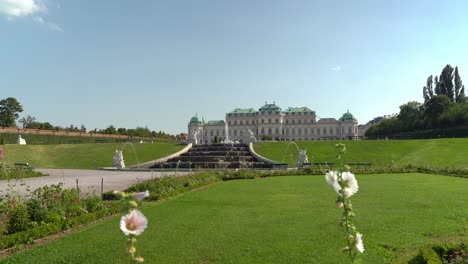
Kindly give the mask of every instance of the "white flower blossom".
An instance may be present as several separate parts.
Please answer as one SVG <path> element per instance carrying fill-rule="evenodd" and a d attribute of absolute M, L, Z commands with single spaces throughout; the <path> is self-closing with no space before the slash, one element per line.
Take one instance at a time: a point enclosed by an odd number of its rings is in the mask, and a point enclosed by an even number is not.
<path fill-rule="evenodd" d="M 120 223 L 120 228 L 125 235 L 139 235 L 146 229 L 148 220 L 147 219 L 140 211 L 136 210 L 132 210 L 128 215 L 122 216 Z"/>
<path fill-rule="evenodd" d="M 149 192 L 147 189 L 145 192 L 141 192 L 137 193 L 134 194 L 135 200 L 136 198 L 139 202 L 140 201 L 149 196 Z"/>
<path fill-rule="evenodd" d="M 355 245 L 357 250 L 361 253 L 365 252 L 364 251 L 364 247 L 362 239 L 362 235 L 361 233 L 357 233 L 356 238 L 356 243 Z"/>
<path fill-rule="evenodd" d="M 341 177 L 345 184 L 345 188 L 343 190 L 343 195 L 347 198 L 353 195 L 358 192 L 359 187 L 357 181 L 353 173 L 347 172 L 342 172 Z M 341 187 L 337 180 L 332 186 L 337 193 L 341 195 L 340 191 Z"/>
<path fill-rule="evenodd" d="M 337 172 L 335 171 L 328 171 L 325 176 L 325 178 L 328 184 L 333 186 L 336 182 L 337 184 Z"/>

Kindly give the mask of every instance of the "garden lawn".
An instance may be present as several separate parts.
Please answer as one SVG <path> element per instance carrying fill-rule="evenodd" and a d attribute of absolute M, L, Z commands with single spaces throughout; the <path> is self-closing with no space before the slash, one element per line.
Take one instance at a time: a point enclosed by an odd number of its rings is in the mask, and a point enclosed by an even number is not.
<path fill-rule="evenodd" d="M 112 159 L 115 154 L 115 150 L 123 150 L 125 165 L 128 166 L 153 160 L 172 154 L 182 149 L 185 145 L 170 143 L 158 143 L 131 144 L 129 143 L 77 144 L 41 145 L 7 145 L 1 146 L 4 150 L 5 161 L 9 166 L 14 166 L 14 163 L 29 163 L 32 167 L 39 168 L 56 168 L 79 169 L 95 169 L 101 167 L 108 167 L 112 166 Z"/>
<path fill-rule="evenodd" d="M 434 168 L 468 169 L 468 138 L 450 138 L 448 139 L 397 140 L 373 140 L 345 141 L 348 153 L 352 154 L 346 157 L 348 162 L 371 162 L 373 167 L 391 166 L 396 165 L 404 166 L 410 164 L 416 166 L 428 166 Z M 297 154 L 297 148 L 292 142 L 262 142 L 255 144 L 254 148 L 257 153 L 275 161 L 282 162 L 295 166 Z M 335 144 L 343 141 L 299 141 L 295 142 L 300 149 L 306 149 L 310 162 L 332 162 L 336 161 L 336 151 Z"/>
<path fill-rule="evenodd" d="M 338 224 L 342 209 L 335 208 L 335 193 L 322 176 L 286 176 L 251 180 L 239 180 L 224 182 L 195 192 L 191 192 L 163 202 L 146 206 L 142 211 L 149 219 L 148 229 L 138 238 L 137 249 L 146 259 L 146 263 L 348 263 L 346 255 L 340 251 L 345 245 L 343 230 Z M 378 175 L 358 175 L 360 190 L 352 199 L 356 215 L 355 223 L 363 238 L 366 251 L 361 255 L 364 263 L 397 263 L 407 261 L 418 254 L 420 246 L 438 241 L 455 242 L 468 241 L 468 197 L 467 193 L 468 179 L 426 174 L 382 174 Z M 119 218 L 95 225 L 84 231 L 35 248 L 3 260 L 4 263 L 125 263 L 125 238 L 119 229 Z"/>

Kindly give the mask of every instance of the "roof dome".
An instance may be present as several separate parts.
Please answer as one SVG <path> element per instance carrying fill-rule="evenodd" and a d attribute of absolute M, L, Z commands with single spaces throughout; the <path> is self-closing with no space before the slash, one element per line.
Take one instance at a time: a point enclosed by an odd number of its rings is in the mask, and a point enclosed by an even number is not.
<path fill-rule="evenodd" d="M 193 116 L 190 121 L 190 123 L 201 123 L 201 122 L 197 115 L 195 116 Z"/>
<path fill-rule="evenodd" d="M 356 120 L 352 113 L 349 112 L 349 109 L 347 112 L 343 114 L 343 116 L 338 120 L 343 121 L 354 121 Z"/>

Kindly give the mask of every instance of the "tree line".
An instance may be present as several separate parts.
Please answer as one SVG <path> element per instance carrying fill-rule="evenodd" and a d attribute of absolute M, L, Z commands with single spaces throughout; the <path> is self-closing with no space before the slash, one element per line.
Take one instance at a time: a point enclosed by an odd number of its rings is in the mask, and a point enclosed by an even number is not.
<path fill-rule="evenodd" d="M 460 76 L 458 68 L 446 65 L 439 76 L 434 76 L 430 75 L 427 79 L 422 91 L 424 102 L 411 101 L 400 106 L 400 111 L 398 115 L 385 119 L 369 128 L 366 132 L 366 136 L 371 137 L 377 137 L 401 133 L 424 130 L 437 129 L 464 126 L 468 125 L 468 99 L 465 93 L 465 89 Z"/>
<path fill-rule="evenodd" d="M 59 131 L 80 132 L 86 133 L 88 131 L 83 123 L 79 128 L 73 124 L 67 127 L 55 126 L 48 122 L 38 122 L 35 117 L 30 115 L 25 116 L 19 119 L 19 113 L 23 112 L 23 107 L 17 99 L 12 97 L 9 97 L 4 99 L 0 100 L 0 126 L 4 128 L 7 127 L 17 127 L 16 120 L 24 128 L 32 129 L 53 130 Z M 175 139 L 176 137 L 161 131 L 158 132 L 152 131 L 146 127 L 137 127 L 134 129 L 120 128 L 116 129 L 113 125 L 111 125 L 104 129 L 95 129 L 88 132 L 99 134 L 106 134 L 125 135 L 131 137 L 162 138 L 160 139 Z"/>

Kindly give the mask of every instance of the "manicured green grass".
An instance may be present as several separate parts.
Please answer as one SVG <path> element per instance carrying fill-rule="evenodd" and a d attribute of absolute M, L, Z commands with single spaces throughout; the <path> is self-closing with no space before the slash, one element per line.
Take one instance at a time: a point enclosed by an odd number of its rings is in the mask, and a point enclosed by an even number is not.
<path fill-rule="evenodd" d="M 241 180 L 224 182 L 196 192 L 187 193 L 179 197 L 145 207 L 142 212 L 150 219 L 148 229 L 139 237 L 137 249 L 146 259 L 145 263 L 350 263 L 341 250 L 345 245 L 343 230 L 337 225 L 342 211 L 334 206 L 336 194 L 321 176 L 289 176 L 250 180 Z M 406 261 L 417 255 L 420 246 L 438 241 L 455 242 L 468 242 L 468 198 L 466 194 L 468 179 L 426 174 L 382 174 L 378 175 L 358 175 L 360 190 L 352 199 L 356 216 L 356 226 L 364 235 L 365 252 L 362 256 L 363 263 L 398 263 Z M 16 255 L 3 261 L 7 263 L 125 263 L 125 239 L 119 228 L 119 218 L 99 224 L 79 233 Z"/>
<path fill-rule="evenodd" d="M 112 166 L 112 159 L 117 148 L 119 150 L 124 149 L 123 153 L 126 166 L 137 164 L 137 159 L 140 163 L 156 159 L 169 155 L 178 151 L 185 146 L 173 143 L 148 143 L 142 144 L 106 143 L 104 144 L 71 144 L 49 145 L 7 145 L 1 146 L 4 150 L 5 160 L 8 165 L 12 166 L 16 163 L 27 163 L 36 168 L 57 168 L 90 169 L 95 169 L 99 167 L 108 167 Z"/>
<path fill-rule="evenodd" d="M 409 140 L 374 140 L 352 141 L 344 141 L 348 150 L 347 162 L 372 162 L 372 166 L 403 165 L 411 164 L 413 165 L 428 166 L 436 168 L 468 169 L 468 138 L 458 138 L 454 139 Z M 297 148 L 289 142 L 263 142 L 255 144 L 255 150 L 261 155 L 273 160 L 290 164 L 295 165 L 297 153 Z M 335 144 L 340 141 L 298 141 L 296 143 L 300 149 L 306 149 L 310 162 L 336 162 L 336 153 Z"/>

